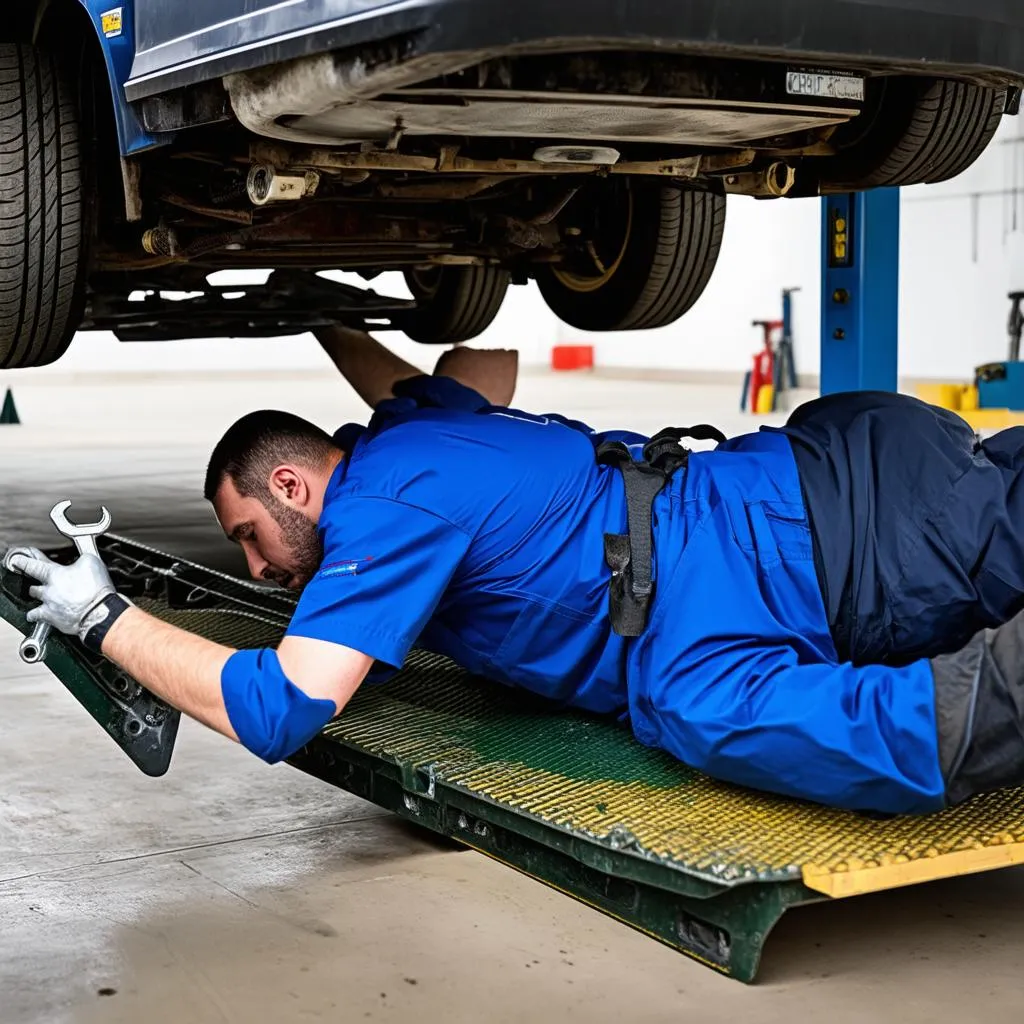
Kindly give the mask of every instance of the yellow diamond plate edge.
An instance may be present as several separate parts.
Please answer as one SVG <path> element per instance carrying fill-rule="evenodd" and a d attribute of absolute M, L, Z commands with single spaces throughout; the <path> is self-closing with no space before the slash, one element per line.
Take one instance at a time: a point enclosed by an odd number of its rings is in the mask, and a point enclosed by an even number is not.
<path fill-rule="evenodd" d="M 1005 845 L 958 851 L 952 853 L 889 864 L 857 867 L 840 872 L 829 866 L 805 865 L 802 869 L 802 880 L 807 887 L 833 898 L 848 897 L 931 881 L 1024 864 L 1024 842 Z"/>

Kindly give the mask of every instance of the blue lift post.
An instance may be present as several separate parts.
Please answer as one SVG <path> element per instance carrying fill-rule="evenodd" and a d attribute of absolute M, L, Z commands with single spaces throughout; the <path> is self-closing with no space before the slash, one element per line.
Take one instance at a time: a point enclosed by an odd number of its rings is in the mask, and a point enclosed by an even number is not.
<path fill-rule="evenodd" d="M 897 391 L 900 207 L 900 189 L 893 188 L 824 197 L 822 204 L 823 224 L 821 327 L 821 394 L 858 390 Z"/>

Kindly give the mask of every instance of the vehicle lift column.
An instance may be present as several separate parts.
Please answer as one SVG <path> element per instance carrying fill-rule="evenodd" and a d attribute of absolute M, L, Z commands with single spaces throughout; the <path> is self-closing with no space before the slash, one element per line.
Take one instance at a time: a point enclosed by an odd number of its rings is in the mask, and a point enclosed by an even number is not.
<path fill-rule="evenodd" d="M 857 390 L 897 391 L 899 291 L 900 190 L 892 188 L 824 197 L 822 204 L 822 262 L 820 394 Z"/>

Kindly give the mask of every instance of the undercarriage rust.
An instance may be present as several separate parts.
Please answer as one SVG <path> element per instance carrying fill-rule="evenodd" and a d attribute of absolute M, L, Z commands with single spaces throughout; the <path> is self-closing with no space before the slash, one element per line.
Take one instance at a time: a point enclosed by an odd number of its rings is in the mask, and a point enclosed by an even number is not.
<path fill-rule="evenodd" d="M 461 261 L 465 263 L 517 260 L 528 249 L 534 262 L 557 262 L 564 241 L 559 215 L 582 181 L 627 177 L 664 181 L 669 187 L 707 188 L 756 195 L 784 195 L 794 178 L 783 162 L 772 161 L 759 171 L 740 174 L 758 160 L 753 149 L 671 157 L 664 160 L 626 160 L 615 164 L 553 163 L 530 159 L 478 156 L 455 144 L 440 146 L 434 155 L 384 150 L 351 152 L 258 141 L 225 165 L 210 151 L 178 152 L 144 176 L 141 189 L 147 214 L 138 230 L 101 240 L 94 255 L 94 270 L 150 269 L 171 264 L 197 262 L 208 267 L 264 265 L 269 256 L 274 265 L 361 269 Z M 253 204 L 248 195 L 253 168 L 318 182 L 315 189 L 284 202 Z"/>
<path fill-rule="evenodd" d="M 832 133 L 858 115 L 864 105 L 855 98 L 794 95 L 786 85 L 783 64 L 621 51 L 532 54 L 491 59 L 470 53 L 435 63 L 417 63 L 400 44 L 321 54 L 208 83 L 202 96 L 182 91 L 173 101 L 142 101 L 142 120 L 152 131 L 195 125 L 172 146 L 133 157 L 131 214 L 97 240 L 93 248 L 90 293 L 100 320 L 135 324 L 139 311 L 123 304 L 139 282 L 163 274 L 165 291 L 194 271 L 193 284 L 217 310 L 224 299 L 206 288 L 203 275 L 218 269 L 265 267 L 354 271 L 369 279 L 384 271 L 449 266 L 495 266 L 522 283 L 556 263 L 578 274 L 605 273 L 600 223 L 587 213 L 624 189 L 689 190 L 770 198 L 800 193 L 808 159 L 831 156 Z M 280 297 L 269 293 L 258 301 L 273 307 Z M 853 68 L 849 80 L 863 83 L 863 69 Z M 108 292 L 112 280 L 128 291 Z"/>
<path fill-rule="evenodd" d="M 665 181 L 665 185 L 770 198 L 792 193 L 798 186 L 803 158 L 830 156 L 829 137 L 864 106 L 854 98 L 795 95 L 786 88 L 783 66 L 764 62 L 620 51 L 527 54 L 491 59 L 470 53 L 421 63 L 403 43 L 315 55 L 261 70 L 227 76 L 219 98 L 213 86 L 193 103 L 183 92 L 173 109 L 155 99 L 141 104 L 143 121 L 154 131 L 170 121 L 194 120 L 193 147 L 145 156 L 132 218 L 140 227 L 100 240 L 95 269 L 148 269 L 168 263 L 250 266 L 273 255 L 273 264 L 375 270 L 447 260 L 477 260 L 557 262 L 569 240 L 557 216 L 548 232 L 531 223 L 537 211 L 583 180 L 633 178 Z M 862 68 L 847 72 L 859 83 Z"/>

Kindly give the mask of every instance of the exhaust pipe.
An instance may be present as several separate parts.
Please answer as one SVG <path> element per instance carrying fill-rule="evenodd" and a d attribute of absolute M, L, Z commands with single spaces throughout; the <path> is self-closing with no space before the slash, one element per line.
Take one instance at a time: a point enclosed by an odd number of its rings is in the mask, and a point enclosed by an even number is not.
<path fill-rule="evenodd" d="M 726 175 L 723 180 L 725 191 L 730 194 L 737 194 L 765 198 L 775 198 L 787 196 L 792 190 L 796 181 L 796 170 L 782 161 L 777 161 L 760 170 Z"/>

